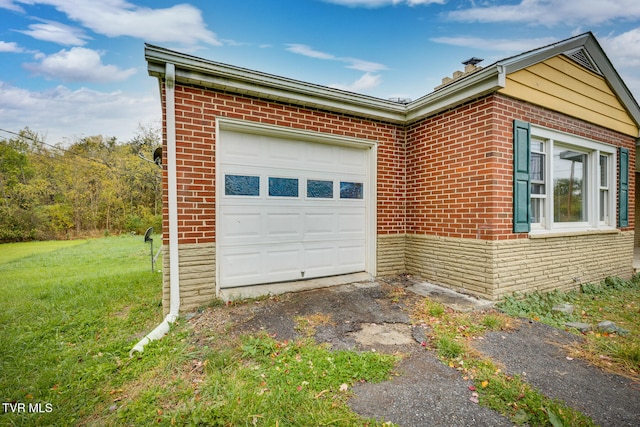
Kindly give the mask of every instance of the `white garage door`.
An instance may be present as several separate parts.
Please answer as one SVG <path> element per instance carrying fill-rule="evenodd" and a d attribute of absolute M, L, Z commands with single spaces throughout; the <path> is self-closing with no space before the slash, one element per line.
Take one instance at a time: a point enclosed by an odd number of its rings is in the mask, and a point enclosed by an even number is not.
<path fill-rule="evenodd" d="M 217 261 L 219 268 L 219 286 L 223 288 L 319 277 L 365 271 L 365 200 L 367 181 L 367 149 L 341 146 L 224 130 L 219 134 L 218 195 Z"/>

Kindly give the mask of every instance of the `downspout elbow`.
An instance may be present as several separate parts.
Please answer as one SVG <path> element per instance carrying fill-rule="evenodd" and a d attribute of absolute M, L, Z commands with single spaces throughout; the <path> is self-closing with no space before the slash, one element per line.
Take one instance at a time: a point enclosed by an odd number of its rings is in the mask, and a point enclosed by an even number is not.
<path fill-rule="evenodd" d="M 159 325 L 142 339 L 130 350 L 129 355 L 130 359 L 136 352 L 143 353 L 145 347 L 149 342 L 161 339 L 163 337 L 170 331 L 171 324 L 172 324 L 177 320 L 178 316 L 177 314 L 173 314 L 169 313 L 165 318 Z"/>

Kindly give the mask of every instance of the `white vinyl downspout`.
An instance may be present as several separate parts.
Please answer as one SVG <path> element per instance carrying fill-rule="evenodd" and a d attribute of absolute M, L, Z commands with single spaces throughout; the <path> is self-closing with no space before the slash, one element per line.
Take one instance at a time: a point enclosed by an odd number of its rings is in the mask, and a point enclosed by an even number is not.
<path fill-rule="evenodd" d="M 175 105 L 175 65 L 167 62 L 165 77 L 166 136 L 167 140 L 167 165 L 168 189 L 169 248 L 170 286 L 170 311 L 163 321 L 159 325 L 136 344 L 129 353 L 131 358 L 136 351 L 142 353 L 145 345 L 154 340 L 160 339 L 169 332 L 171 324 L 178 318 L 180 305 L 178 233 L 177 181 L 176 146 Z"/>

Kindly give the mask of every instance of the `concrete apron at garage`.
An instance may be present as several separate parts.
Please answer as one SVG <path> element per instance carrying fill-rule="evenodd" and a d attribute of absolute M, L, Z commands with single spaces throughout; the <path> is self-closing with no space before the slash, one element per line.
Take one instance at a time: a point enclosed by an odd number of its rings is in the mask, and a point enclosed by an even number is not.
<path fill-rule="evenodd" d="M 342 285 L 352 285 L 365 287 L 377 285 L 374 278 L 366 272 L 356 273 L 298 281 L 294 281 L 221 289 L 219 295 L 222 300 L 226 302 L 237 300 L 256 298 L 264 296 L 283 294 L 289 292 L 296 292 Z M 418 295 L 427 297 L 459 312 L 487 309 L 493 306 L 494 302 L 463 294 L 444 287 L 429 283 L 417 281 L 406 288 Z"/>
<path fill-rule="evenodd" d="M 373 276 L 365 272 L 355 273 L 326 277 L 296 281 L 290 281 L 275 283 L 228 288 L 220 289 L 219 298 L 226 302 L 237 300 L 256 298 L 264 296 L 283 294 L 289 292 L 296 292 L 329 287 L 338 285 L 342 285 L 363 282 L 374 282 Z"/>

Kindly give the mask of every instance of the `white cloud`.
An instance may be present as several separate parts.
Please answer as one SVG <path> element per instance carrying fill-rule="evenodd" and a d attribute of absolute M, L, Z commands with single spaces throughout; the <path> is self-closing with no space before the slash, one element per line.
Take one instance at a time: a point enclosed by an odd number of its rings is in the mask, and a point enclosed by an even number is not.
<path fill-rule="evenodd" d="M 346 63 L 346 68 L 354 69 L 359 71 L 368 72 L 375 72 L 388 69 L 385 65 L 378 63 L 363 60 L 349 57 L 340 57 L 327 53 L 316 50 L 304 44 L 289 44 L 286 50 L 290 52 L 317 59 L 336 61 Z"/>
<path fill-rule="evenodd" d="M 446 0 L 324 0 L 325 2 L 332 3 L 344 6 L 353 7 L 378 8 L 380 7 L 393 6 L 405 4 L 409 6 L 413 6 L 435 4 L 442 4 L 446 3 Z"/>
<path fill-rule="evenodd" d="M 612 35 L 606 37 L 598 38 L 607 55 L 616 66 L 623 67 L 635 67 L 637 73 L 637 67 L 640 67 L 640 28 L 636 28 L 616 36 Z"/>
<path fill-rule="evenodd" d="M 4 9 L 11 10 L 22 13 L 24 13 L 24 12 L 23 8 L 16 4 L 11 0 L 0 0 L 0 9 Z"/>
<path fill-rule="evenodd" d="M 75 47 L 68 50 L 62 50 L 49 56 L 37 55 L 40 62 L 24 64 L 25 68 L 39 75 L 42 75 L 48 78 L 60 80 L 66 82 L 89 82 L 104 83 L 125 80 L 137 71 L 133 68 L 122 70 L 113 65 L 105 65 L 103 64 L 99 53 L 94 50 L 80 47 Z"/>
<path fill-rule="evenodd" d="M 599 40 L 605 52 L 636 99 L 640 103 L 640 77 L 638 74 L 638 68 L 640 68 L 640 28 L 636 28 L 618 35 L 611 35 L 604 37 L 600 37 Z"/>
<path fill-rule="evenodd" d="M 4 52 L 19 53 L 24 52 L 24 49 L 17 45 L 17 43 L 13 42 L 8 42 L 0 41 L 0 52 Z"/>
<path fill-rule="evenodd" d="M 347 91 L 360 93 L 365 92 L 380 85 L 382 81 L 381 76 L 369 73 L 365 73 L 362 77 L 350 84 L 345 85 L 343 84 L 333 84 L 329 85 L 330 87 Z"/>
<path fill-rule="evenodd" d="M 83 88 L 74 91 L 62 85 L 46 91 L 31 91 L 16 87 L 0 81 L 0 96 L 3 127 L 15 131 L 28 127 L 37 132 L 45 135 L 47 142 L 53 144 L 78 137 L 95 135 L 114 136 L 124 142 L 135 136 L 139 123 L 150 123 L 159 119 L 160 115 L 158 95 L 149 94 L 141 96 L 124 94 L 120 91 L 106 93 Z"/>
<path fill-rule="evenodd" d="M 521 0 L 520 4 L 476 7 L 451 11 L 446 16 L 453 21 L 491 23 L 502 22 L 524 23 L 535 25 L 553 26 L 558 24 L 571 25 L 590 25 L 601 24 L 617 20 L 630 20 L 640 18 L 640 2 L 636 0 Z"/>
<path fill-rule="evenodd" d="M 438 43 L 456 46 L 474 48 L 472 49 L 498 51 L 508 53 L 518 53 L 541 47 L 557 41 L 557 39 L 551 37 L 527 39 L 491 39 L 472 37 L 458 36 L 460 37 L 440 37 L 432 38 L 431 41 Z"/>
<path fill-rule="evenodd" d="M 333 55 L 322 52 L 315 50 L 308 46 L 303 44 L 288 44 L 287 51 L 305 56 L 319 59 L 332 60 L 337 60 L 337 58 Z"/>
<path fill-rule="evenodd" d="M 348 63 L 347 68 L 353 69 L 366 72 L 375 72 L 388 69 L 382 64 L 362 60 L 355 58 L 339 58 L 341 60 Z"/>
<path fill-rule="evenodd" d="M 53 42 L 64 45 L 68 45 L 81 46 L 86 44 L 86 39 L 90 39 L 82 30 L 68 26 L 58 22 L 42 20 L 42 23 L 29 25 L 29 30 L 19 32 L 30 36 L 36 39 L 40 40 Z"/>
<path fill-rule="evenodd" d="M 44 4 L 53 6 L 59 11 L 67 15 L 69 19 L 73 20 L 96 33 L 110 37 L 127 36 L 135 37 L 152 42 L 175 42 L 187 45 L 196 45 L 201 42 L 216 46 L 221 44 L 214 32 L 208 30 L 199 9 L 189 4 L 179 4 L 171 7 L 154 9 L 134 5 L 124 0 L 16 0 L 24 4 Z"/>

